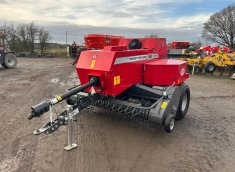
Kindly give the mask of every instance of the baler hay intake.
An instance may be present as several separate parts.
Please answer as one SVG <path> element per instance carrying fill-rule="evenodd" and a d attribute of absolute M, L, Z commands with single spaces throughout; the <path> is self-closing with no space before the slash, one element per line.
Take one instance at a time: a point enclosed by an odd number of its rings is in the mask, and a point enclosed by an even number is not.
<path fill-rule="evenodd" d="M 186 71 L 186 62 L 171 59 L 167 59 L 166 38 L 141 38 L 137 39 L 121 38 L 118 46 L 106 46 L 100 50 L 88 50 L 82 52 L 76 66 L 77 73 L 80 79 L 81 85 L 71 88 L 63 95 L 41 103 L 32 107 L 32 111 L 28 118 L 30 120 L 35 117 L 38 117 L 47 112 L 52 111 L 53 106 L 64 100 L 68 103 L 66 110 L 59 115 L 53 120 L 50 112 L 50 122 L 46 123 L 43 127 L 34 132 L 38 134 L 44 133 L 48 134 L 52 133 L 62 125 L 68 124 L 68 146 L 64 149 L 69 150 L 77 146 L 72 143 L 72 120 L 83 110 L 95 106 L 111 111 L 123 118 L 143 123 L 148 120 L 164 126 L 165 131 L 169 133 L 173 131 L 175 119 L 182 119 L 186 114 L 189 106 L 190 98 L 190 92 L 189 88 L 184 82 L 189 76 Z"/>

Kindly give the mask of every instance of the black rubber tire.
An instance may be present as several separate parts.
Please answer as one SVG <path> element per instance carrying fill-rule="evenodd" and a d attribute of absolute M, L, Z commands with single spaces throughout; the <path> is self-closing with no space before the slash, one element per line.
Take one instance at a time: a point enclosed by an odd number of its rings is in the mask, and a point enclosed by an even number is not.
<path fill-rule="evenodd" d="M 8 55 L 7 53 L 5 57 L 4 57 L 2 66 L 5 68 L 11 69 L 9 68 L 15 68 L 17 64 L 17 59 L 15 55 L 16 54 L 10 53 Z"/>
<path fill-rule="evenodd" d="M 213 73 L 216 69 L 216 67 L 214 63 L 210 61 L 209 61 L 205 64 L 204 69 L 206 73 Z"/>
<path fill-rule="evenodd" d="M 169 115 L 167 115 L 164 122 L 164 128 L 167 133 L 171 133 L 173 131 L 175 123 L 175 117 L 171 114 Z"/>
<path fill-rule="evenodd" d="M 132 39 L 128 45 L 128 49 L 140 49 L 142 44 L 140 40 L 136 39 L 133 39 L 133 41 Z"/>
<path fill-rule="evenodd" d="M 5 68 L 7 68 L 7 67 L 4 63 L 0 64 Z"/>
<path fill-rule="evenodd" d="M 189 107 L 190 101 L 190 90 L 188 86 L 189 85 L 183 84 L 181 89 L 180 100 L 179 98 L 179 103 L 175 118 L 176 120 L 180 120 L 184 118 L 187 113 Z M 187 96 L 187 100 L 185 100 L 185 97 L 183 96 Z M 186 106 L 185 103 L 183 106 L 184 101 L 186 101 Z"/>

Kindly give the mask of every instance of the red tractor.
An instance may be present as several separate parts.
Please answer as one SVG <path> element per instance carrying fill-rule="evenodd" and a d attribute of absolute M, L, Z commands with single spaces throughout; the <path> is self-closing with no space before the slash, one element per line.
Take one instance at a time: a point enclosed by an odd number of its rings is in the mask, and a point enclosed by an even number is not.
<path fill-rule="evenodd" d="M 68 131 L 68 146 L 64 149 L 69 150 L 77 146 L 72 143 L 71 128 L 72 119 L 79 114 L 79 112 L 92 106 L 96 106 L 110 111 L 126 119 L 142 122 L 149 120 L 158 124 L 164 126 L 165 131 L 169 133 L 173 131 L 175 124 L 175 120 L 183 119 L 188 111 L 190 99 L 190 89 L 184 82 L 189 76 L 186 70 L 186 62 L 177 60 L 167 59 L 167 47 L 165 38 L 140 38 L 136 39 L 128 38 L 120 38 L 117 46 L 104 46 L 104 48 L 99 50 L 88 50 L 82 52 L 76 66 L 77 73 L 82 85 L 77 86 L 70 89 L 65 94 L 56 97 L 50 100 L 44 101 L 37 105 L 31 107 L 31 112 L 28 118 L 29 120 L 35 117 L 39 117 L 45 113 L 51 110 L 53 106 L 64 100 L 67 102 L 67 109 L 63 112 L 54 120 L 49 122 L 35 132 L 35 134 L 45 133 L 48 134 L 52 133 L 62 125 L 69 124 Z"/>
<path fill-rule="evenodd" d="M 5 33 L 0 31 L 0 64 L 5 68 L 14 68 L 17 64 L 17 59 L 15 54 L 11 51 L 7 51 L 6 48 L 6 35 Z"/>

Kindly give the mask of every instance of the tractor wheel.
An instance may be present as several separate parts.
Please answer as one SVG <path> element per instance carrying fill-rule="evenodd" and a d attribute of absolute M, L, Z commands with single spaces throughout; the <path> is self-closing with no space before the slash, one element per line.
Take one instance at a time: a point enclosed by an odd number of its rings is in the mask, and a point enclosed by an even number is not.
<path fill-rule="evenodd" d="M 5 68 L 7 68 L 7 67 L 4 63 L 4 61 L 1 65 Z"/>
<path fill-rule="evenodd" d="M 14 68 L 17 64 L 17 59 L 15 55 L 16 54 L 10 53 L 8 55 L 7 53 L 5 57 L 4 57 L 2 66 L 6 68 Z"/>
<path fill-rule="evenodd" d="M 173 131 L 175 123 L 175 117 L 174 116 L 170 114 L 169 116 L 168 114 L 164 122 L 164 128 L 166 132 L 171 133 Z"/>
<path fill-rule="evenodd" d="M 181 89 L 181 92 L 179 102 L 178 109 L 176 113 L 175 119 L 178 120 L 180 120 L 184 118 L 188 110 L 190 102 L 190 91 L 189 87 L 185 84 L 184 84 Z"/>
<path fill-rule="evenodd" d="M 210 61 L 206 63 L 204 69 L 206 73 L 213 73 L 216 69 L 216 67 L 214 63 Z"/>

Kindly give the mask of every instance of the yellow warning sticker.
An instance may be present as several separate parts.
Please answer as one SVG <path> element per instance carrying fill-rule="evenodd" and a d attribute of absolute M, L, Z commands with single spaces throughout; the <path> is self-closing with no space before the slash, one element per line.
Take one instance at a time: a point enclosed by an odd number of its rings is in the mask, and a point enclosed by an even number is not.
<path fill-rule="evenodd" d="M 117 76 L 116 79 L 117 84 L 120 84 L 120 76 Z"/>
<path fill-rule="evenodd" d="M 94 68 L 96 61 L 97 60 L 92 60 L 90 66 L 90 68 Z"/>
<path fill-rule="evenodd" d="M 116 85 L 120 84 L 120 76 L 115 76 L 114 79 L 114 85 Z"/>
<path fill-rule="evenodd" d="M 167 107 L 168 103 L 169 102 L 164 102 L 166 101 L 162 102 L 161 107 L 163 109 Z"/>
<path fill-rule="evenodd" d="M 59 102 L 60 100 L 61 102 L 62 98 L 61 96 L 57 96 L 56 98 Z"/>
<path fill-rule="evenodd" d="M 117 85 L 117 77 L 115 75 L 114 80 L 114 85 Z"/>

